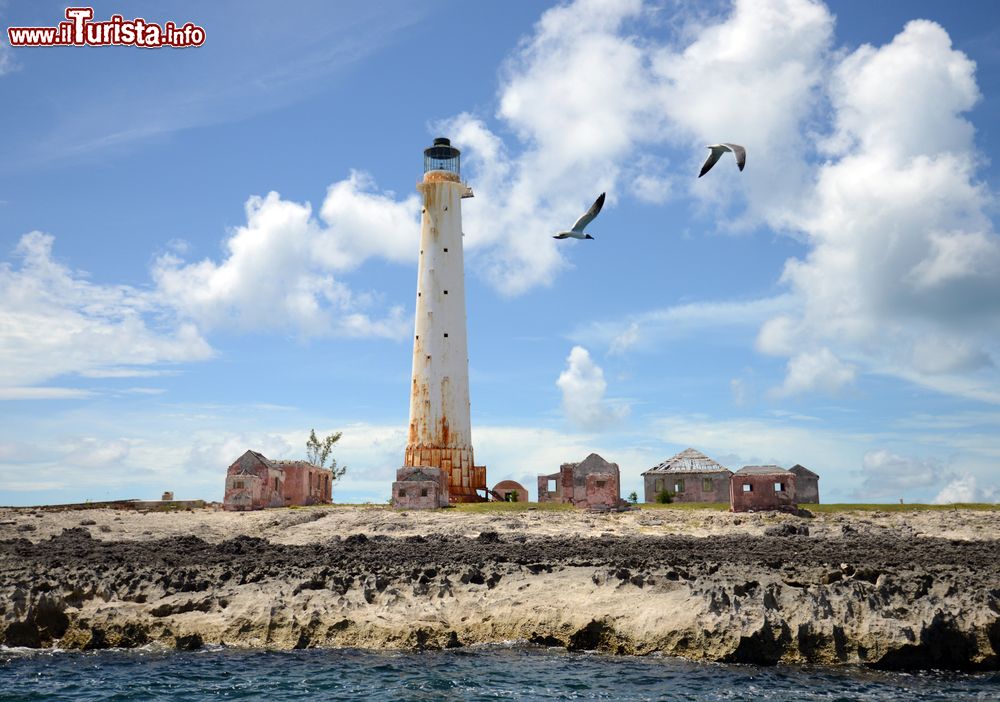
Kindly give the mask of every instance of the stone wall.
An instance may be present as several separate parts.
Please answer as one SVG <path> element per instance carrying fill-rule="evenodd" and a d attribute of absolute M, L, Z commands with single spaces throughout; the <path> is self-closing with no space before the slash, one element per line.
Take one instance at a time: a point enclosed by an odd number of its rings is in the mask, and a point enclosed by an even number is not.
<path fill-rule="evenodd" d="M 538 476 L 538 502 L 549 502 L 568 503 L 581 507 L 596 505 L 618 506 L 620 496 L 620 474 L 617 464 L 608 462 L 596 454 L 592 454 L 579 463 L 563 463 L 558 473 Z M 555 490 L 549 490 L 550 481 L 555 481 Z"/>
<path fill-rule="evenodd" d="M 237 462 L 230 467 L 227 474 L 224 501 L 224 509 L 232 510 L 258 509 L 284 506 L 283 491 L 283 471 L 261 464 L 242 466 Z"/>
<path fill-rule="evenodd" d="M 430 509 L 449 506 L 449 475 L 439 468 L 428 466 L 404 466 L 397 470 L 397 479 L 392 485 L 392 506 L 399 509 Z"/>
<path fill-rule="evenodd" d="M 667 472 L 644 475 L 644 500 L 648 503 L 656 502 L 658 495 L 664 488 L 674 494 L 673 501 L 678 502 L 730 502 L 730 471 L 721 472 L 715 471 L 706 473 L 684 472 L 671 473 Z M 683 481 L 683 490 L 676 490 L 678 481 Z"/>
<path fill-rule="evenodd" d="M 620 499 L 619 474 L 615 473 L 591 473 L 586 476 L 584 501 L 584 505 L 588 507 L 602 505 L 617 507 Z"/>
<path fill-rule="evenodd" d="M 819 504 L 820 500 L 818 486 L 818 478 L 807 476 L 796 475 L 796 496 L 797 502 L 807 504 Z"/>
<path fill-rule="evenodd" d="M 304 461 L 282 463 L 280 466 L 285 473 L 284 500 L 286 505 L 299 505 L 330 504 L 332 500 L 332 489 L 331 472 Z"/>
<path fill-rule="evenodd" d="M 537 479 L 538 502 L 562 502 L 562 495 L 559 482 L 560 478 L 560 473 L 545 475 L 540 475 Z M 555 489 L 550 492 L 549 487 L 549 481 L 555 481 Z"/>
<path fill-rule="evenodd" d="M 796 491 L 794 474 L 786 472 L 781 474 L 733 474 L 731 481 L 731 511 L 737 512 L 771 510 L 794 511 L 796 507 Z M 783 489 L 775 490 L 777 484 L 782 485 Z"/>

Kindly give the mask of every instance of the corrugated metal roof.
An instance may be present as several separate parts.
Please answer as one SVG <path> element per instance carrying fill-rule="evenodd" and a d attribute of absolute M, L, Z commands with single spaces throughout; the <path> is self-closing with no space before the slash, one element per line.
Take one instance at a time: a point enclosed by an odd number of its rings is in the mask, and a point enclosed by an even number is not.
<path fill-rule="evenodd" d="M 704 454 L 692 448 L 687 448 L 674 456 L 664 461 L 642 474 L 657 473 L 693 473 L 732 472 Z"/>
<path fill-rule="evenodd" d="M 756 465 L 752 466 L 744 466 L 736 472 L 739 474 L 756 474 L 760 475 L 777 474 L 787 474 L 789 471 L 777 465 Z"/>

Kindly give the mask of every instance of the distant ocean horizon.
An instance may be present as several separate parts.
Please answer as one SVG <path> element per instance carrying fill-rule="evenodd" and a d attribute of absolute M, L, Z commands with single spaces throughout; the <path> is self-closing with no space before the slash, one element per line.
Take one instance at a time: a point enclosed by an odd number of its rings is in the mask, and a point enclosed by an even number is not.
<path fill-rule="evenodd" d="M 571 652 L 524 645 L 472 647 L 447 651 L 387 652 L 318 649 L 284 652 L 215 648 L 183 653 L 152 648 L 90 652 L 0 648 L 0 699 L 10 702 L 51 700 L 90 701 L 169 700 L 179 702 L 210 700 L 427 700 L 825 700 L 1000 700 L 1000 673 L 961 673 L 934 671 L 907 673 L 878 671 L 856 666 L 826 667 L 724 665 L 657 656 L 633 657 Z"/>

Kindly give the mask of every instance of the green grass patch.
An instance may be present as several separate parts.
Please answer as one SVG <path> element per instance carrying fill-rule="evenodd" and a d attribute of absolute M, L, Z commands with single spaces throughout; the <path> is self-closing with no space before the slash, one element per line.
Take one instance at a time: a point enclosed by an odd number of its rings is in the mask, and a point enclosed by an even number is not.
<path fill-rule="evenodd" d="M 707 502 L 685 502 L 683 503 L 673 502 L 668 504 L 658 503 L 639 503 L 637 506 L 644 510 L 679 510 L 686 511 L 703 509 L 717 511 L 729 511 L 729 503 Z"/>
<path fill-rule="evenodd" d="M 520 512 L 529 510 L 548 511 L 564 511 L 576 509 L 570 504 L 559 503 L 517 502 L 492 501 L 477 503 L 462 503 L 454 505 L 455 510 L 460 512 L 483 513 Z"/>
<path fill-rule="evenodd" d="M 966 510 L 987 511 L 1000 511 L 1000 504 L 980 503 L 959 503 L 938 505 L 934 504 L 921 504 L 917 503 L 909 504 L 887 503 L 883 504 L 847 503 L 840 504 L 799 504 L 799 507 L 814 513 L 874 512 L 903 512 L 926 511 Z"/>
<path fill-rule="evenodd" d="M 982 503 L 961 503 L 941 505 L 933 504 L 901 504 L 896 503 L 874 504 L 861 504 L 843 503 L 841 504 L 798 504 L 799 507 L 814 513 L 884 512 L 938 511 L 947 510 L 1000 511 L 1000 504 Z M 545 511 L 567 511 L 577 509 L 572 505 L 563 503 L 511 502 L 492 501 L 490 502 L 456 504 L 452 507 L 458 512 L 485 513 L 521 512 L 530 510 Z M 677 510 L 681 511 L 704 510 L 724 512 L 729 510 L 728 503 L 707 502 L 691 503 L 675 503 L 665 504 L 640 502 L 637 506 L 643 510 Z M 338 503 L 333 505 L 290 506 L 283 509 L 324 509 L 348 507 L 356 509 L 390 509 L 391 505 L 376 503 L 361 504 L 357 503 Z"/>

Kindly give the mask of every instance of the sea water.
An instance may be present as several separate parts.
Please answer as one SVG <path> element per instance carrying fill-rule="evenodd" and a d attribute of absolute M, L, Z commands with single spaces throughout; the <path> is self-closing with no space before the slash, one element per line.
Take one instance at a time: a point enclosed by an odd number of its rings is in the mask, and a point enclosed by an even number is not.
<path fill-rule="evenodd" d="M 192 652 L 149 650 L 74 652 L 0 649 L 0 701 L 9 702 L 34 700 L 92 701 L 170 700 L 176 702 L 211 700 L 392 700 L 433 701 L 444 700 L 866 700 L 1000 700 L 1000 673 L 964 674 L 938 672 L 894 673 L 857 668 L 766 667 L 696 663 L 668 657 L 627 657 L 520 646 L 463 649 L 435 652 L 374 652 L 354 650 L 313 650 L 284 652 L 208 649 Z"/>

